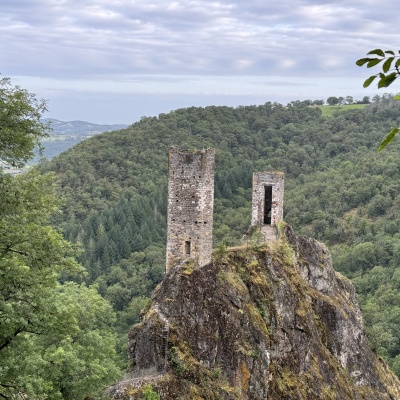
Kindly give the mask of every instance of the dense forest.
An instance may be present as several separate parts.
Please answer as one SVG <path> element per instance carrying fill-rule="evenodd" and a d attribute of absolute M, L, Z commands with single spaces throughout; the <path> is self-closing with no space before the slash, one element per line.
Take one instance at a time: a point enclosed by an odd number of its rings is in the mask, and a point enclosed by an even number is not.
<path fill-rule="evenodd" d="M 64 201 L 61 212 L 54 219 L 53 224 L 60 228 L 68 241 L 81 244 L 82 250 L 79 260 L 88 272 L 84 282 L 97 285 L 99 293 L 111 303 L 117 316 L 116 326 L 119 336 L 118 352 L 123 359 L 127 331 L 130 325 L 138 320 L 141 310 L 147 303 L 152 290 L 162 278 L 165 266 L 167 177 L 167 149 L 171 145 L 187 148 L 215 147 L 216 153 L 214 228 L 214 247 L 239 244 L 250 225 L 252 171 L 279 170 L 286 172 L 284 220 L 293 226 L 297 233 L 311 236 L 327 244 L 332 251 L 335 269 L 351 278 L 356 287 L 365 320 L 366 330 L 373 348 L 388 361 L 393 370 L 400 375 L 400 147 L 397 141 L 378 155 L 377 148 L 384 134 L 400 121 L 400 108 L 389 95 L 374 97 L 373 103 L 361 109 L 343 107 L 332 113 L 323 112 L 325 107 L 310 106 L 302 102 L 292 102 L 286 106 L 269 102 L 261 106 L 187 108 L 154 117 L 145 117 L 125 129 L 99 135 L 80 143 L 51 161 L 42 161 L 40 171 L 56 173 Z"/>

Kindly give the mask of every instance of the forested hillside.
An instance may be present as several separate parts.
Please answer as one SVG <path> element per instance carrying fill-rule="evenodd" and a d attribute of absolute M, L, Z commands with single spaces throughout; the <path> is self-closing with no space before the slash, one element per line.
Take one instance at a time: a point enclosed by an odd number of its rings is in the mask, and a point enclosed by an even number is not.
<path fill-rule="evenodd" d="M 342 109 L 332 115 L 323 115 L 319 107 L 310 107 L 298 101 L 287 107 L 275 103 L 234 108 L 224 107 L 189 108 L 142 119 L 124 130 L 101 134 L 79 144 L 41 167 L 42 171 L 57 172 L 65 200 L 64 209 L 55 223 L 62 228 L 66 239 L 83 245 L 81 261 L 88 270 L 88 283 L 97 282 L 101 294 L 111 302 L 117 312 L 119 333 L 126 333 L 129 325 L 136 321 L 151 291 L 163 276 L 166 232 L 167 152 L 169 145 L 190 148 L 215 147 L 216 154 L 214 246 L 237 244 L 249 226 L 252 174 L 254 170 L 280 170 L 286 173 L 285 196 L 285 221 L 293 226 L 297 234 L 306 234 L 326 243 L 333 252 L 335 268 L 351 278 L 356 285 L 369 337 L 374 348 L 387 359 L 396 373 L 400 374 L 400 147 L 396 142 L 379 155 L 376 150 L 381 139 L 390 128 L 400 122 L 400 109 L 388 95 L 363 109 Z"/>

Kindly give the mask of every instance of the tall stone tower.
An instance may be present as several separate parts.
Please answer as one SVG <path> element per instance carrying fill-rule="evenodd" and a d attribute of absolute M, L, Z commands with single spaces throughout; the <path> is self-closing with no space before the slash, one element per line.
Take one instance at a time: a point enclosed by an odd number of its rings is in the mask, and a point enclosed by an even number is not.
<path fill-rule="evenodd" d="M 283 206 L 284 184 L 284 173 L 276 171 L 272 172 L 257 172 L 253 173 L 252 213 L 251 226 L 259 226 L 264 236 L 265 240 L 271 240 L 276 239 L 276 232 L 275 225 L 279 222 L 283 220 Z"/>
<path fill-rule="evenodd" d="M 212 246 L 213 209 L 214 193 L 214 165 L 215 153 L 213 148 L 198 151 L 182 150 L 170 146 L 169 153 L 168 207 L 167 228 L 167 241 L 166 268 L 167 272 L 178 262 L 194 258 L 200 266 L 211 262 Z"/>

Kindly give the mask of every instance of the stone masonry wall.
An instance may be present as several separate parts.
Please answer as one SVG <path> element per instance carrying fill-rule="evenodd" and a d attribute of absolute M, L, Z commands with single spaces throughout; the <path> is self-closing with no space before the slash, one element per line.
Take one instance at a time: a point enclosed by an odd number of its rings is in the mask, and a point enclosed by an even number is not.
<path fill-rule="evenodd" d="M 260 226 L 262 232 L 267 240 L 275 238 L 275 230 L 274 226 L 279 222 L 283 220 L 283 206 L 284 184 L 284 173 L 279 171 L 269 172 L 263 171 L 265 172 L 257 172 L 253 173 L 252 213 L 251 226 Z M 266 223 L 264 220 L 265 196 L 265 191 L 268 186 L 272 186 L 272 197 L 270 218 L 270 222 Z"/>
<path fill-rule="evenodd" d="M 198 151 L 182 150 L 170 146 L 169 153 L 168 205 L 166 269 L 167 273 L 176 263 L 190 259 L 195 259 L 201 267 L 211 261 L 214 189 L 214 164 L 215 154 L 214 149 L 207 149 Z"/>

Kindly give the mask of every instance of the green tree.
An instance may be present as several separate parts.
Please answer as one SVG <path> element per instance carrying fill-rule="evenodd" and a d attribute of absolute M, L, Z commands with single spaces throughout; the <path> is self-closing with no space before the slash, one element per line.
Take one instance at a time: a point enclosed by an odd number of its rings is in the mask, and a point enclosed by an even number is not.
<path fill-rule="evenodd" d="M 361 67 L 365 65 L 367 68 L 371 68 L 381 64 L 381 71 L 367 78 L 363 83 L 364 88 L 369 87 L 378 77 L 378 88 L 385 88 L 391 85 L 400 75 L 400 49 L 397 56 L 393 50 L 384 51 L 381 49 L 375 49 L 368 52 L 367 56 L 356 61 L 356 64 Z M 395 136 L 399 131 L 399 127 L 395 127 L 385 136 L 380 145 L 378 151 L 381 151 L 387 144 L 391 143 Z M 400 96 L 395 96 L 394 100 L 400 100 Z"/>
<path fill-rule="evenodd" d="M 56 286 L 58 277 L 62 272 L 70 274 L 83 273 L 82 268 L 78 265 L 73 257 L 74 253 L 72 246 L 62 238 L 61 234 L 56 231 L 48 225 L 49 218 L 54 209 L 56 201 L 52 179 L 49 175 L 41 176 L 35 172 L 31 172 L 20 176 L 16 178 L 0 173 L 0 191 L 1 195 L 0 210 L 1 221 L 0 226 L 0 319 L 2 328 L 0 332 L 0 351 L 11 345 L 17 336 L 25 332 L 42 332 L 44 329 L 42 325 L 48 306 L 47 298 L 51 290 Z"/>
<path fill-rule="evenodd" d="M 7 399 L 17 398 L 17 394 L 37 399 L 82 399 L 116 376 L 114 323 L 115 316 L 109 303 L 98 295 L 95 289 L 70 283 L 58 284 L 59 276 L 83 274 L 84 270 L 74 259 L 75 250 L 59 233 L 49 226 L 49 220 L 57 203 L 52 176 L 31 172 L 14 178 L 0 173 L 0 218 L 0 377 L 0 397 Z"/>
<path fill-rule="evenodd" d="M 20 167 L 33 157 L 35 147 L 40 148 L 40 140 L 44 137 L 48 136 L 49 130 L 49 125 L 42 122 L 41 118 L 43 114 L 47 109 L 45 100 L 39 100 L 32 94 L 18 86 L 13 86 L 9 78 L 2 78 L 0 81 L 0 160 L 9 164 Z"/>
<path fill-rule="evenodd" d="M 39 400 L 44 399 L 82 400 L 88 396 L 101 395 L 105 385 L 115 380 L 119 373 L 115 363 L 115 344 L 116 340 L 114 329 L 115 316 L 109 304 L 97 292 L 96 288 L 71 283 L 59 284 L 47 293 L 47 315 L 43 315 L 42 332 L 26 332 L 19 335 L 17 340 L 1 354 L 0 366 L 1 372 L 0 397 L 14 399 L 21 395 Z"/>
<path fill-rule="evenodd" d="M 363 103 L 361 104 L 370 104 L 370 97 L 368 96 L 364 96 L 361 102 Z"/>
<path fill-rule="evenodd" d="M 327 98 L 327 101 L 326 101 L 328 105 L 335 105 L 339 104 L 339 100 L 338 98 L 334 96 L 329 96 L 331 97 Z"/>
<path fill-rule="evenodd" d="M 116 358 L 115 350 L 116 336 L 114 331 L 115 315 L 110 304 L 99 295 L 96 288 L 70 282 L 59 286 L 54 296 L 55 312 L 51 328 L 46 335 L 37 335 L 33 338 L 36 349 L 43 361 L 43 371 L 35 371 L 37 379 L 47 379 L 47 385 L 52 389 L 46 394 L 51 398 L 61 398 L 67 400 L 83 399 L 87 396 L 101 395 L 106 384 L 114 381 L 118 377 L 119 372 L 115 362 Z"/>
<path fill-rule="evenodd" d="M 85 270 L 75 260 L 76 251 L 50 223 L 52 216 L 58 209 L 57 191 L 52 174 L 41 175 L 35 171 L 15 177 L 5 174 L 0 170 L 0 398 L 7 399 L 27 398 L 39 400 L 49 399 L 82 400 L 100 390 L 108 380 L 116 378 L 114 324 L 115 316 L 109 303 L 100 296 L 95 289 L 66 282 L 67 277 L 83 275 Z M 17 87 L 12 87 L 9 80 L 3 78 L 0 85 L 0 160 L 20 166 L 31 157 L 40 138 L 46 135 L 46 126 L 40 122 L 41 113 L 45 108 L 44 102 L 37 102 L 33 95 Z"/>

